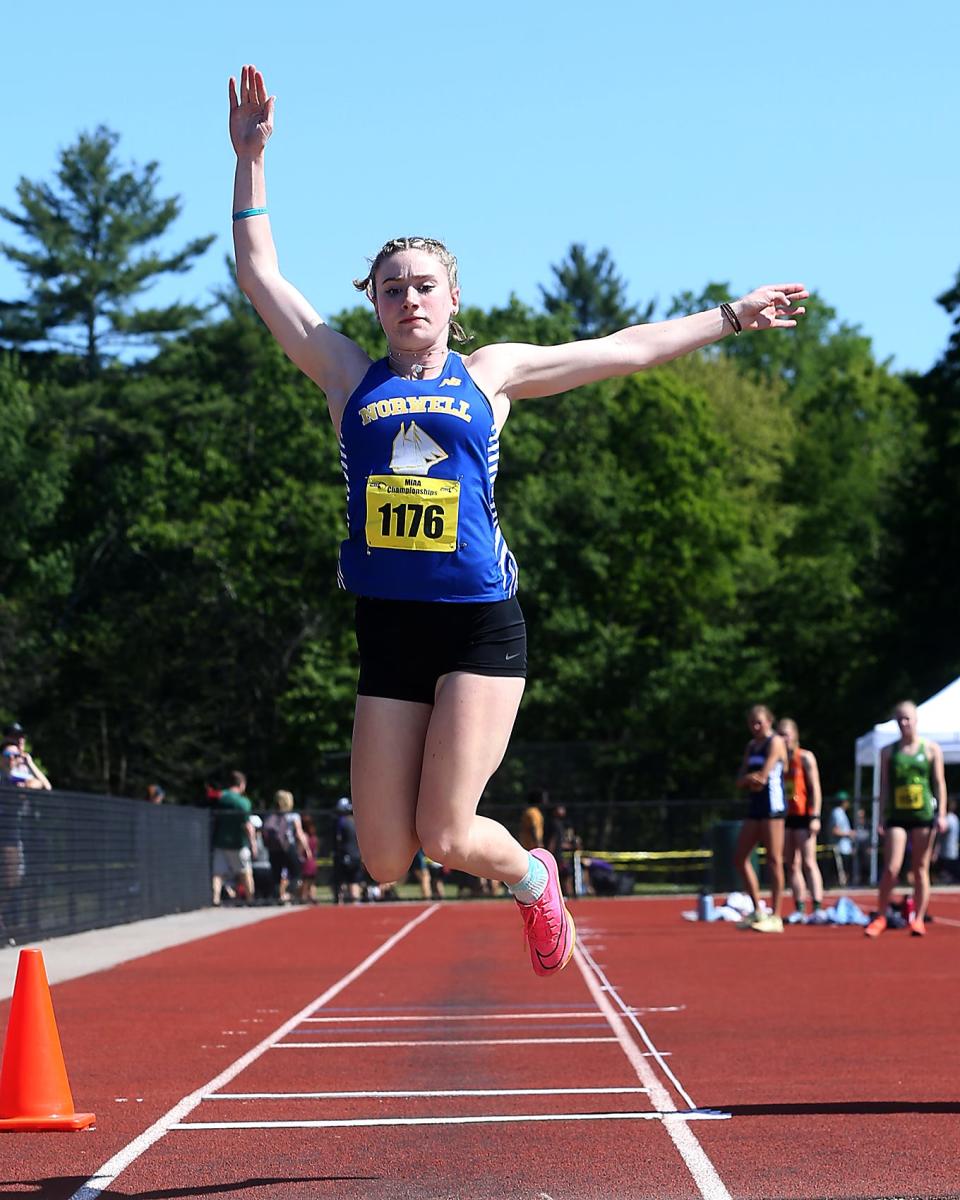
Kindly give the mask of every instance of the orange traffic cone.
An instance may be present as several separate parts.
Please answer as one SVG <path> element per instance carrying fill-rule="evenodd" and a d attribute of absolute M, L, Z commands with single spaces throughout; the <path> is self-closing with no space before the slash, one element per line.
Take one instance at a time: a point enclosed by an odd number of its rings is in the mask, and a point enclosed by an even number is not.
<path fill-rule="evenodd" d="M 0 1072 L 0 1131 L 38 1131 L 79 1130 L 92 1125 L 96 1119 L 93 1113 L 75 1113 L 41 951 L 37 949 L 22 949 L 20 954 Z"/>

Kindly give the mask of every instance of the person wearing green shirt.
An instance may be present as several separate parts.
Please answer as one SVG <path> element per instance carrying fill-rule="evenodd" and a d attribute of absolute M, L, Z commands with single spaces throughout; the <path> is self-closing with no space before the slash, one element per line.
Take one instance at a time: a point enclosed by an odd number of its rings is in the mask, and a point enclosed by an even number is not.
<path fill-rule="evenodd" d="M 925 917 L 930 895 L 930 864 L 936 833 L 946 831 L 947 794 L 942 750 L 937 743 L 919 736 L 917 707 L 912 701 L 904 701 L 895 706 L 894 715 L 900 731 L 899 740 L 882 751 L 880 767 L 880 798 L 884 835 L 884 868 L 879 887 L 877 914 L 865 928 L 867 937 L 877 938 L 887 927 L 887 906 L 903 865 L 908 839 L 910 843 L 914 883 L 914 912 L 908 921 L 912 936 L 925 935 Z"/>
<path fill-rule="evenodd" d="M 220 906 L 225 880 L 232 884 L 239 876 L 244 880 L 246 903 L 252 903 L 254 890 L 252 862 L 256 854 L 255 831 L 251 821 L 252 805 L 246 794 L 246 777 L 238 770 L 231 773 L 231 787 L 221 792 L 215 809 L 213 830 L 212 901 L 214 906 Z"/>

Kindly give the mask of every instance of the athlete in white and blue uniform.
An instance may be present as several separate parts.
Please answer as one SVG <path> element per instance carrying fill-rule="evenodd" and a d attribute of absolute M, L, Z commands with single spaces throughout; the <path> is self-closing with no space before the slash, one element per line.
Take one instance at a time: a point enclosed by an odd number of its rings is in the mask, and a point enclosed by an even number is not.
<path fill-rule="evenodd" d="M 264 156 L 276 113 L 260 72 L 250 64 L 230 84 L 230 135 L 237 158 L 233 222 L 238 284 L 292 361 L 323 390 L 340 445 L 347 490 L 347 536 L 340 550 L 340 582 L 355 594 L 360 676 L 351 757 L 353 805 L 364 864 L 376 880 L 391 881 L 406 874 L 418 847 L 446 867 L 506 883 L 521 907 L 534 972 L 555 975 L 572 956 L 575 934 L 552 856 L 540 848 L 527 852 L 502 824 L 477 815 L 480 796 L 505 752 L 523 692 L 526 663 L 525 629 L 517 598 L 517 567 L 502 535 L 493 496 L 502 432 L 513 402 L 556 395 L 586 384 L 655 366 L 745 330 L 793 327 L 807 293 L 802 284 L 770 285 L 715 309 L 664 322 L 632 326 L 607 337 L 555 346 L 496 343 L 462 357 L 448 351 L 449 339 L 465 340 L 456 318 L 461 300 L 455 258 L 441 243 L 429 238 L 400 238 L 381 247 L 366 277 L 355 282 L 373 303 L 389 352 L 376 364 L 355 341 L 326 326 L 312 305 L 281 275 L 267 213 Z M 402 165 L 390 175 L 403 183 L 412 170 Z"/>
<path fill-rule="evenodd" d="M 747 793 L 747 812 L 742 824 L 734 856 L 736 866 L 742 876 L 754 905 L 753 915 L 744 924 L 759 932 L 783 932 L 781 910 L 784 885 L 783 855 L 786 802 L 784 787 L 784 770 L 787 764 L 786 744 L 782 736 L 774 731 L 774 716 L 766 706 L 756 705 L 747 713 L 747 722 L 752 736 L 745 750 L 736 782 Z M 753 849 L 760 843 L 766 850 L 766 866 L 771 886 L 771 913 L 761 916 L 759 883 L 750 859 Z"/>
<path fill-rule="evenodd" d="M 747 747 L 744 766 L 746 773 L 762 777 L 762 782 L 750 788 L 747 795 L 748 800 L 747 819 L 753 820 L 784 819 L 786 815 L 786 806 L 783 777 L 784 763 L 774 758 L 768 773 L 764 773 L 764 767 L 771 755 L 774 734 L 756 740 L 752 740 Z"/>

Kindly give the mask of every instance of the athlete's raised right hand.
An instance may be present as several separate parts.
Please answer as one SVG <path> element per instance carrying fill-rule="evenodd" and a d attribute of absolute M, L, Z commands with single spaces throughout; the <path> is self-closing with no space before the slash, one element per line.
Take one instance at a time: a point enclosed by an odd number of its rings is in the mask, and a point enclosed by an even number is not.
<path fill-rule="evenodd" d="M 262 74 L 252 65 L 244 65 L 241 71 L 239 89 L 234 76 L 229 79 L 230 112 L 229 125 L 231 141 L 238 158 L 257 158 L 262 155 L 265 145 L 272 133 L 275 96 L 268 96 Z"/>

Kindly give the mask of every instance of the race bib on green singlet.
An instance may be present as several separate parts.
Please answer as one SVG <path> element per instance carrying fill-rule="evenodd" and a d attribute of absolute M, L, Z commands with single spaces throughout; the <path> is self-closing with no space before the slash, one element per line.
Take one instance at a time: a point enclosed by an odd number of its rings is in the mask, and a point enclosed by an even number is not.
<path fill-rule="evenodd" d="M 918 810 L 924 807 L 924 789 L 922 784 L 909 784 L 896 787 L 894 791 L 894 807 L 898 810 Z"/>
<path fill-rule="evenodd" d="M 431 479 L 423 476 L 372 475 L 367 478 L 365 534 L 368 547 L 419 551 L 452 552 L 457 548 L 460 492 L 460 483 L 456 480 Z"/>

